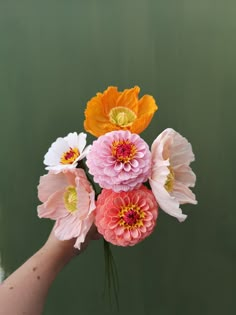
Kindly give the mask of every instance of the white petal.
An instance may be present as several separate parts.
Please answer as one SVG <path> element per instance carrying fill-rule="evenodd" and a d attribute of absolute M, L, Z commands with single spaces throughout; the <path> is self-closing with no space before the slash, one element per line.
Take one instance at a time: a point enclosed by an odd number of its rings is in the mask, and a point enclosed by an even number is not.
<path fill-rule="evenodd" d="M 75 132 L 71 133 L 70 133 L 64 138 L 67 143 L 69 147 L 74 148 L 76 148 L 74 147 L 78 148 L 78 134 Z"/>
<path fill-rule="evenodd" d="M 173 168 L 175 179 L 183 184 L 188 187 L 194 187 L 195 185 L 196 180 L 196 176 L 194 172 L 192 170 L 188 165 L 180 165 L 182 166 L 175 167 Z"/>
<path fill-rule="evenodd" d="M 77 145 L 81 154 L 82 150 L 83 151 L 86 145 L 86 142 L 87 134 L 86 134 L 82 132 L 82 133 L 79 134 L 77 140 Z"/>
<path fill-rule="evenodd" d="M 85 149 L 87 135 L 83 132 L 78 135 L 75 131 L 74 133 L 69 133 L 66 137 L 62 138 L 63 137 L 57 138 L 57 139 L 51 146 L 48 151 L 45 155 L 44 160 L 44 164 L 48 166 L 46 169 L 49 170 L 59 170 L 76 167 L 78 161 L 82 159 L 89 153 L 91 146 L 86 147 Z M 73 166 L 63 165 L 60 164 L 61 158 L 63 154 L 64 153 L 71 149 L 69 148 L 76 148 L 80 151 L 80 156 L 73 162 Z"/>
<path fill-rule="evenodd" d="M 57 173 L 58 173 L 63 170 L 68 169 L 76 168 L 76 164 L 57 164 L 59 165 L 52 166 L 48 166 L 44 169 L 49 170 L 51 170 Z"/>
<path fill-rule="evenodd" d="M 58 138 L 51 146 L 48 151 L 45 155 L 44 158 L 44 164 L 47 165 L 55 165 L 60 163 L 60 161 L 61 157 L 64 152 L 68 151 L 69 148 L 67 143 L 66 142 L 63 138 Z"/>
<path fill-rule="evenodd" d="M 82 151 L 81 155 L 83 155 L 83 157 L 87 156 L 87 155 L 90 151 L 92 146 L 90 145 L 89 145 Z"/>
<path fill-rule="evenodd" d="M 194 193 L 187 187 L 183 184 L 175 180 L 173 190 L 171 194 L 173 196 L 177 199 L 180 204 L 187 204 L 185 203 L 197 204 L 196 198 Z"/>
<path fill-rule="evenodd" d="M 170 172 L 168 166 L 164 166 L 166 165 L 164 163 L 160 163 L 160 166 L 156 165 L 153 166 L 151 170 L 151 179 L 154 181 L 159 183 L 163 188 L 166 182 L 167 178 L 167 177 Z"/>
<path fill-rule="evenodd" d="M 152 191 L 158 203 L 162 210 L 172 216 L 178 218 L 179 222 L 183 222 L 187 217 L 187 215 L 183 214 L 181 209 L 179 208 L 179 204 L 177 200 L 173 197 L 171 197 L 164 187 L 151 179 L 149 181 Z"/>

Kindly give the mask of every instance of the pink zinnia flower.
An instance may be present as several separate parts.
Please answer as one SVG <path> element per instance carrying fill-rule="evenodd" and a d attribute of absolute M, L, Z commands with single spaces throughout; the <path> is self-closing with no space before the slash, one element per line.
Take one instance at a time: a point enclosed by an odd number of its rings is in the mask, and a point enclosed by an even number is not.
<path fill-rule="evenodd" d="M 107 241 L 115 245 L 124 246 L 133 246 L 141 241 L 151 234 L 155 226 L 158 213 L 158 205 L 152 192 L 143 185 L 139 188 L 132 191 L 117 193 L 111 190 L 103 189 L 101 194 L 98 196 L 95 219 L 95 224 L 97 227 L 99 233 L 102 234 Z"/>
<path fill-rule="evenodd" d="M 168 128 L 161 133 L 152 144 L 151 153 L 152 151 L 152 167 L 150 179 L 149 181 L 153 192 L 160 207 L 167 213 L 177 218 L 181 222 L 186 219 L 187 215 L 183 214 L 180 205 L 186 203 L 197 204 L 195 196 L 189 188 L 195 186 L 196 177 L 189 165 L 194 160 L 194 156 L 191 144 L 182 136 L 171 128 Z"/>
<path fill-rule="evenodd" d="M 129 131 L 113 131 L 99 137 L 96 141 L 94 141 L 90 151 L 87 156 L 87 166 L 88 164 L 90 174 L 94 176 L 94 181 L 98 183 L 102 188 L 111 189 L 117 192 L 120 191 L 128 191 L 138 187 L 147 180 L 150 174 L 151 162 L 151 154 L 147 144 L 144 140 L 141 139 L 139 135 L 130 133 Z"/>
<path fill-rule="evenodd" d="M 94 192 L 85 174 L 84 170 L 80 169 L 70 169 L 57 173 L 52 171 L 45 175 L 40 177 L 40 182 L 38 188 L 38 197 L 43 204 L 37 207 L 39 217 L 49 218 L 56 221 L 55 232 L 56 237 L 61 240 L 68 240 L 73 238 L 77 238 L 74 246 L 80 249 L 80 245 L 84 242 L 86 236 L 90 228 L 94 221 L 95 199 Z"/>

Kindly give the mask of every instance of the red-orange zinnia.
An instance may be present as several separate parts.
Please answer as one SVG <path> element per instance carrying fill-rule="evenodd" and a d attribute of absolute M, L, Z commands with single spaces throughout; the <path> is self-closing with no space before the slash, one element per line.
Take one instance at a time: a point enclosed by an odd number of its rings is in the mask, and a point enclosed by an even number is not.
<path fill-rule="evenodd" d="M 153 97 L 150 95 L 145 95 L 140 99 L 138 99 L 138 95 L 141 89 L 137 86 L 130 89 L 126 89 L 120 93 L 116 87 L 110 85 L 103 93 L 99 93 L 88 102 L 85 112 L 85 116 L 84 127 L 86 131 L 97 137 L 98 137 L 108 132 L 116 130 L 128 130 L 132 133 L 140 134 L 148 126 L 155 112 L 158 108 Z"/>

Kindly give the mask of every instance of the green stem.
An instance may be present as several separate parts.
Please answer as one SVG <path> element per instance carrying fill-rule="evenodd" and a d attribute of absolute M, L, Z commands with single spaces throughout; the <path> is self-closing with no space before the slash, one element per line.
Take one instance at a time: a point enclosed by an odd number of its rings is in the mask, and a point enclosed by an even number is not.
<path fill-rule="evenodd" d="M 117 308 L 118 312 L 119 310 L 119 300 L 118 296 L 119 288 L 119 284 L 117 268 L 115 262 L 110 246 L 109 242 L 107 242 L 104 238 L 104 250 L 105 270 L 105 280 L 104 295 L 106 295 L 106 291 L 108 288 L 108 293 L 109 303 L 111 307 L 112 305 L 112 291 L 113 291 Z"/>

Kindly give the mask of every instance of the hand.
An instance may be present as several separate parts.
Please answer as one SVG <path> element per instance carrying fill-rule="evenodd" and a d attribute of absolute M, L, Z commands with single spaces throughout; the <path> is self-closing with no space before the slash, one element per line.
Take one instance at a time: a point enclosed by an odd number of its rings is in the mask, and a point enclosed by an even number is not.
<path fill-rule="evenodd" d="M 92 225 L 92 226 L 89 231 L 83 244 L 81 244 L 81 249 L 79 250 L 76 248 L 74 246 L 76 240 L 75 238 L 68 240 L 62 241 L 56 238 L 54 231 L 55 225 L 53 228 L 46 243 L 45 243 L 44 247 L 49 250 L 55 250 L 62 253 L 65 258 L 68 258 L 68 261 L 72 258 L 78 255 L 86 249 L 88 245 L 91 240 L 97 240 L 103 237 L 99 234 L 95 225 Z"/>

